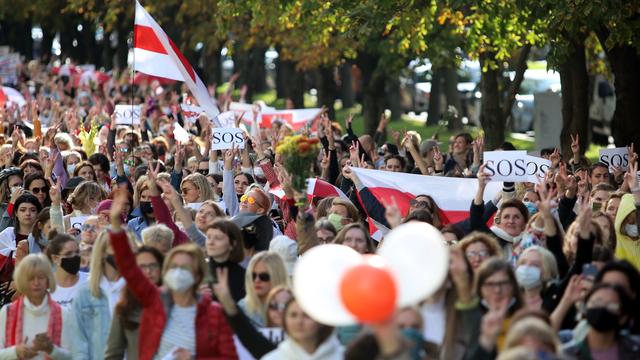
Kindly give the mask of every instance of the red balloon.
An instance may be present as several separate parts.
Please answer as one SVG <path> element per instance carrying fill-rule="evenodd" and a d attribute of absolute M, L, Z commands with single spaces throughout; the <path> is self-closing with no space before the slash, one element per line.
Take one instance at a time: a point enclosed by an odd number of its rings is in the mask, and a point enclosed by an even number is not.
<path fill-rule="evenodd" d="M 340 291 L 342 300 L 346 308 L 362 323 L 377 323 L 382 322 L 388 319 L 394 314 L 396 305 L 397 295 L 397 287 L 395 281 L 383 259 L 376 255 L 371 256 L 367 256 L 364 263 L 355 266 L 348 270 L 343 277 L 340 286 Z"/>

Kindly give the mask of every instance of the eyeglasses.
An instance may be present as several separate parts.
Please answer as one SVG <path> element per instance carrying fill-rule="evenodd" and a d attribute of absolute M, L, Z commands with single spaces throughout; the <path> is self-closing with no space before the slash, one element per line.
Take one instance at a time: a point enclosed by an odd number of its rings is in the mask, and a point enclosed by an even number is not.
<path fill-rule="evenodd" d="M 489 254 L 487 250 L 481 250 L 479 251 L 469 251 L 465 252 L 465 256 L 468 258 L 485 258 L 489 256 Z"/>
<path fill-rule="evenodd" d="M 142 264 L 138 265 L 140 269 L 141 269 L 145 271 L 152 271 L 159 270 L 160 266 L 158 263 L 151 263 L 147 264 Z"/>
<path fill-rule="evenodd" d="M 256 200 L 255 199 L 253 196 L 249 196 L 245 194 L 246 195 L 242 195 L 242 197 L 240 199 L 241 202 L 246 202 L 250 204 L 254 204 Z"/>
<path fill-rule="evenodd" d="M 456 240 L 444 240 L 443 243 L 447 246 L 453 246 L 457 244 L 459 242 Z M 467 255 L 467 257 L 470 257 L 470 255 Z"/>
<path fill-rule="evenodd" d="M 489 289 L 493 291 L 497 290 L 504 291 L 508 290 L 512 287 L 512 283 L 509 280 L 490 282 L 485 282 L 481 287 Z"/>
<path fill-rule="evenodd" d="M 46 193 L 48 190 L 46 186 L 44 187 L 37 188 L 39 187 L 32 188 L 30 192 L 34 194 L 35 195 L 39 194 L 41 192 Z"/>
<path fill-rule="evenodd" d="M 419 209 L 427 209 L 432 210 L 429 202 L 423 201 L 411 200 L 410 202 L 410 206 Z"/>
<path fill-rule="evenodd" d="M 96 232 L 97 230 L 97 226 L 89 224 L 83 224 L 81 228 L 82 231 Z"/>
<path fill-rule="evenodd" d="M 323 244 L 333 243 L 333 242 L 335 238 L 331 236 L 327 237 L 324 238 L 322 237 L 317 237 L 318 241 Z"/>
<path fill-rule="evenodd" d="M 273 302 L 275 303 L 269 303 L 268 308 L 271 310 L 275 310 L 281 312 L 285 310 L 286 304 L 284 303 Z"/>
<path fill-rule="evenodd" d="M 254 282 L 257 278 L 258 279 L 262 282 L 269 282 L 270 280 L 270 274 L 265 272 L 261 273 L 252 272 L 252 279 Z"/>

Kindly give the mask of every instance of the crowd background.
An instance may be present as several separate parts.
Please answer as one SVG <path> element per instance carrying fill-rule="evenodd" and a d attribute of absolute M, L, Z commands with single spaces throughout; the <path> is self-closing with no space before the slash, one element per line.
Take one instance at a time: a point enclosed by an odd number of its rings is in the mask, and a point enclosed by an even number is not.
<path fill-rule="evenodd" d="M 18 87 L 27 101 L 23 107 L 10 102 L 0 109 L 0 201 L 2 214 L 0 234 L 2 309 L 0 313 L 0 358 L 158 359 L 237 358 L 241 344 L 252 357 L 268 359 L 627 359 L 640 358 L 638 298 L 640 257 L 638 226 L 640 195 L 637 175 L 637 154 L 628 147 L 629 169 L 624 172 L 580 157 L 580 138 L 572 137 L 573 158 L 565 159 L 555 148 L 541 151 L 553 166 L 540 184 L 505 183 L 496 198 L 485 203 L 483 194 L 490 179 L 483 166 L 484 138 L 461 133 L 450 139 L 447 152 L 441 151 L 438 142 L 411 132 L 383 141 L 388 119 L 382 116 L 375 136 L 354 133 L 350 119 L 331 119 L 324 110 L 301 132 L 323 144 L 319 157 L 310 165 L 318 177 L 342 190 L 350 198 L 326 197 L 304 202 L 275 147 L 296 131 L 284 121 L 246 137 L 244 150 L 211 151 L 211 121 L 204 116 L 191 123 L 182 114 L 180 104 L 192 100 L 182 86 L 161 86 L 158 81 L 133 86 L 127 71 L 101 84 L 86 82 L 75 87 L 63 70 L 33 61 L 21 70 Z M 294 264 L 309 249 L 331 243 L 350 247 L 362 254 L 373 254 L 384 239 L 373 240 L 368 225 L 373 220 L 391 229 L 405 222 L 426 222 L 438 228 L 445 238 L 451 257 L 449 275 L 438 291 L 420 303 L 399 310 L 384 323 L 333 328 L 311 319 L 297 302 L 291 288 Z M 477 178 L 478 191 L 469 207 L 469 218 L 459 223 L 447 223 L 428 189 L 414 198 L 405 214 L 394 204 L 381 204 L 353 173 L 353 167 L 432 176 Z M 117 125 L 113 112 L 115 104 L 131 102 L 144 106 L 140 126 Z M 173 133 L 178 123 L 192 135 L 188 142 L 176 143 Z M 264 335 L 264 328 L 281 328 L 287 334 L 282 342 Z M 232 100 L 230 93 L 212 94 L 223 111 Z M 278 198 L 268 191 L 279 184 L 287 198 Z M 515 150 L 513 144 L 503 143 L 501 150 Z"/>

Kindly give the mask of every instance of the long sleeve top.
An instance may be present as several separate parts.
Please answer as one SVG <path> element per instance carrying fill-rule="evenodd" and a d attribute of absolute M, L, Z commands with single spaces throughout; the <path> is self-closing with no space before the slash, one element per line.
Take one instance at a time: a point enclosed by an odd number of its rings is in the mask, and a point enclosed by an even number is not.
<path fill-rule="evenodd" d="M 177 246 L 185 243 L 189 243 L 190 241 L 189 237 L 183 232 L 179 229 L 175 223 L 167 206 L 160 196 L 151 196 L 151 202 L 156 218 L 157 223 L 161 223 L 165 225 L 171 229 L 174 234 L 173 246 Z M 200 246 L 205 245 L 203 244 L 199 244 Z"/>

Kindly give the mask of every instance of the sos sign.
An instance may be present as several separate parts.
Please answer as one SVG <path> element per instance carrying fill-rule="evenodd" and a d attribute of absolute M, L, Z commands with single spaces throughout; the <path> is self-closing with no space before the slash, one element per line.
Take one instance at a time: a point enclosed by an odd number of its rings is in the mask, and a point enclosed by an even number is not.
<path fill-rule="evenodd" d="M 216 150 L 231 149 L 235 145 L 236 148 L 243 149 L 244 147 L 244 130 L 237 128 L 213 128 L 213 132 L 212 145 L 211 149 Z"/>
<path fill-rule="evenodd" d="M 515 182 L 538 182 L 538 177 L 542 178 L 551 167 L 551 162 L 545 159 L 527 155 L 525 151 L 492 151 L 484 153 L 485 170 L 492 178 L 492 180 Z"/>
<path fill-rule="evenodd" d="M 600 149 L 599 154 L 599 161 L 607 165 L 611 172 L 615 166 L 624 170 L 628 170 L 629 163 L 628 156 L 628 150 L 624 147 L 618 147 L 620 148 L 604 149 Z"/>
<path fill-rule="evenodd" d="M 120 104 L 116 105 L 114 111 L 116 119 L 116 124 L 121 125 L 135 125 L 140 124 L 141 105 L 136 105 Z"/>

